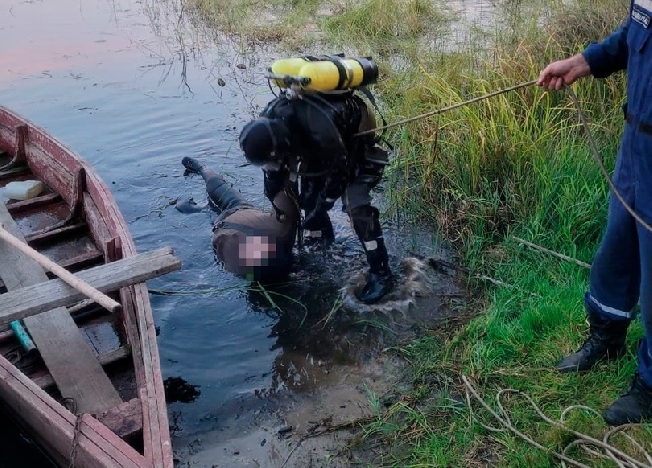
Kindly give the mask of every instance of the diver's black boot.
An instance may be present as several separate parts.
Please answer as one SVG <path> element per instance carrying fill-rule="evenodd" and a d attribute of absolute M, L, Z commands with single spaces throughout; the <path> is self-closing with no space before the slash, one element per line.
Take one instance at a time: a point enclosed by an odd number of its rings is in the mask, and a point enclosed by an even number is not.
<path fill-rule="evenodd" d="M 647 385 L 640 377 L 637 372 L 628 389 L 604 412 L 603 417 L 608 424 L 614 426 L 619 426 L 628 423 L 638 423 L 643 421 L 652 419 L 652 388 Z"/>
<path fill-rule="evenodd" d="M 367 282 L 357 297 L 363 303 L 370 304 L 377 302 L 389 292 L 393 285 L 393 277 L 388 264 L 388 254 L 385 246 L 379 219 L 379 211 L 371 205 L 364 205 L 351 209 L 349 213 L 354 229 L 364 247 L 369 265 L 369 272 Z"/>
<path fill-rule="evenodd" d="M 182 163 L 188 172 L 190 172 L 200 174 L 202 173 L 203 169 L 204 166 L 197 160 L 191 157 L 185 157 L 182 159 Z"/>
<path fill-rule="evenodd" d="M 393 276 L 391 272 L 381 275 L 374 273 L 369 273 L 367 282 L 360 293 L 357 299 L 366 304 L 373 304 L 381 300 L 393 287 Z"/>
<path fill-rule="evenodd" d="M 578 351 L 566 357 L 557 364 L 556 368 L 559 372 L 564 373 L 583 371 L 589 370 L 599 362 L 605 360 L 615 359 L 623 355 L 626 351 L 625 342 L 629 320 L 625 320 L 619 321 L 607 319 L 591 310 L 588 310 L 588 318 L 590 325 L 589 336 Z"/>
<path fill-rule="evenodd" d="M 358 296 L 358 299 L 365 304 L 372 304 L 377 302 L 383 298 L 393 287 L 393 276 L 388 264 L 388 254 L 382 238 L 376 239 L 377 248 L 372 250 L 367 250 L 367 259 L 370 266 L 367 282 Z"/>

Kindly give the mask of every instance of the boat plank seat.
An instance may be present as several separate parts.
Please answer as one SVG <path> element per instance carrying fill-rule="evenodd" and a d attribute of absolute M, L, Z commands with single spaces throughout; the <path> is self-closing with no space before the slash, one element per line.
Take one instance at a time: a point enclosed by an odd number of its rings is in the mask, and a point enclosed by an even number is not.
<path fill-rule="evenodd" d="M 66 308 L 58 307 L 44 313 L 24 319 L 24 323 L 37 347 L 63 398 L 69 398 L 74 401 L 77 412 L 94 414 L 106 411 L 122 403 L 121 398 Z M 48 281 L 46 273 L 38 263 L 5 242 L 0 240 L 0 276 L 9 291 Z M 24 241 L 23 236 L 4 203 L 0 203 L 0 222 L 8 232 Z"/>
<path fill-rule="evenodd" d="M 181 262 L 173 253 L 171 247 L 163 247 L 154 251 L 139 254 L 106 264 L 101 265 L 78 272 L 76 276 L 99 291 L 106 293 L 165 274 L 180 268 Z M 84 298 L 83 294 L 60 279 L 53 279 L 48 281 L 26 286 L 0 295 L 0 325 L 13 321 L 40 314 L 55 307 L 72 306 Z"/>

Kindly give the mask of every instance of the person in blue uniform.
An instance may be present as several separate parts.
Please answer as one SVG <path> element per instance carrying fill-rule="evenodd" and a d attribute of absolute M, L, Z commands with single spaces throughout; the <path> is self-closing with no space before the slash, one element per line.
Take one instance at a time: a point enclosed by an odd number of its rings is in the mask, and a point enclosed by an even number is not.
<path fill-rule="evenodd" d="M 372 130 L 376 127 L 373 112 L 366 103 L 351 90 L 327 93 L 306 93 L 296 98 L 284 92 L 266 106 L 261 115 L 244 126 L 239 138 L 240 146 L 248 162 L 263 168 L 265 195 L 271 200 L 290 176 L 300 177 L 300 201 L 305 217 L 302 227 L 309 238 L 331 241 L 334 237 L 333 228 L 328 213 L 338 198 L 342 198 L 343 207 L 349 215 L 353 228 L 363 246 L 369 266 L 367 281 L 358 295 L 359 301 L 370 304 L 381 300 L 393 287 L 393 279 L 377 208 L 372 205 L 370 192 L 380 181 L 388 161 L 388 153 L 377 145 L 373 134 L 355 137 L 358 132 Z"/>
<path fill-rule="evenodd" d="M 600 361 L 620 357 L 625 351 L 625 339 L 629 325 L 634 317 L 634 308 L 638 302 L 645 335 L 638 347 L 638 368 L 629 387 L 603 414 L 606 423 L 615 425 L 652 419 L 652 233 L 632 216 L 612 192 L 610 199 L 607 226 L 591 267 L 589 287 L 583 299 L 590 326 L 588 337 L 580 349 L 557 364 L 557 369 L 562 372 L 586 371 Z M 620 70 L 627 71 L 627 103 L 624 107 L 625 124 L 613 178 L 614 185 L 626 202 L 647 224 L 652 224 L 652 99 L 649 81 L 652 74 L 652 49 L 651 38 L 652 0 L 635 0 L 631 4 L 628 18 L 623 25 L 600 43 L 592 43 L 581 53 L 566 59 L 553 62 L 543 69 L 537 83 L 545 88 L 558 90 L 587 75 L 602 78 Z"/>

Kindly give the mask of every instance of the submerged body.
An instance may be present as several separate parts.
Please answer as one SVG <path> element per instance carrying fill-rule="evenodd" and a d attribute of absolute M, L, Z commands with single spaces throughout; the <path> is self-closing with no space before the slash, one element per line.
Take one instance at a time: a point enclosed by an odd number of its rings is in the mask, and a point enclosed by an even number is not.
<path fill-rule="evenodd" d="M 293 187 L 289 184 L 277 193 L 273 200 L 274 209 L 269 212 L 262 211 L 251 204 L 236 190 L 217 173 L 192 158 L 186 157 L 182 162 L 188 171 L 200 174 L 206 183 L 206 189 L 211 205 L 221 213 L 213 228 L 212 245 L 217 257 L 228 271 L 251 280 L 265 281 L 278 280 L 288 275 L 292 266 L 292 251 L 296 238 L 300 215 Z"/>

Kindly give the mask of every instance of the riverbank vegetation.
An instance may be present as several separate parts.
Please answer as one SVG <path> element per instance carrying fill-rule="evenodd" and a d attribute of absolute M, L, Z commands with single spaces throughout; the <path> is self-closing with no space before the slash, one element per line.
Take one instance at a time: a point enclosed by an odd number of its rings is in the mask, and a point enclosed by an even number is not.
<path fill-rule="evenodd" d="M 417 467 L 422 466 L 556 466 L 559 462 L 549 452 L 561 453 L 577 436 L 543 419 L 521 394 L 502 397 L 509 418 L 501 423 L 474 399 L 466 400 L 465 376 L 491 408 L 498 409 L 495 394 L 506 387 L 524 392 L 554 421 L 563 417 L 567 427 L 601 440 L 608 429 L 599 415 L 567 407 L 584 404 L 601 412 L 624 390 L 636 367 L 635 342 L 642 334 L 639 323 L 630 329 L 628 356 L 581 375 L 561 375 L 554 370 L 554 363 L 580 345 L 587 330 L 582 303 L 589 270 L 579 263 L 590 263 L 605 226 L 608 186 L 593 155 L 568 91 L 548 92 L 529 85 L 490 99 L 390 129 L 387 135 L 395 149 L 386 187 L 390 215 L 398 213 L 426 223 L 455 248 L 462 264 L 470 270 L 469 288 L 477 298 L 464 325 L 451 324 L 397 350 L 412 365 L 414 392 L 379 414 L 376 423 L 364 427 L 366 438 L 381 440 L 387 447 L 373 466 Z M 290 50 L 314 53 L 313 44 L 322 43 L 351 54 L 372 55 L 379 63 L 382 76 L 375 88 L 388 122 L 394 122 L 532 80 L 548 62 L 580 52 L 589 42 L 601 40 L 625 19 L 628 2 L 613 0 L 497 1 L 484 18 L 465 19 L 446 3 L 417 0 L 302 1 L 234 2 L 231 9 L 221 0 L 194 0 L 220 30 L 236 32 L 247 41 L 274 39 Z M 608 171 L 612 171 L 623 123 L 621 105 L 625 99 L 625 76 L 618 74 L 605 80 L 584 79 L 573 86 Z M 614 466 L 610 462 L 572 447 L 568 455 L 590 466 Z M 577 260 L 572 262 L 524 245 L 522 239 Z M 646 446 L 652 442 L 652 431 L 636 428 L 635 437 Z M 612 442 L 635 455 L 634 444 L 621 436 Z M 538 448 L 505 426 L 510 424 L 539 443 Z M 459 8 L 476 11 L 478 2 L 466 1 Z M 253 12 L 268 11 L 264 22 Z M 479 277 L 490 277 L 500 282 L 485 283 Z M 502 430 L 488 430 L 481 422 Z"/>

